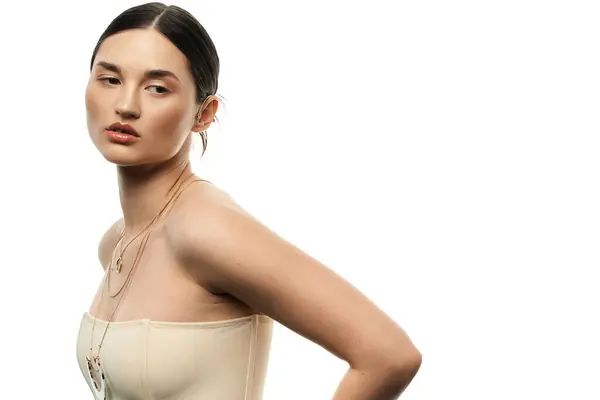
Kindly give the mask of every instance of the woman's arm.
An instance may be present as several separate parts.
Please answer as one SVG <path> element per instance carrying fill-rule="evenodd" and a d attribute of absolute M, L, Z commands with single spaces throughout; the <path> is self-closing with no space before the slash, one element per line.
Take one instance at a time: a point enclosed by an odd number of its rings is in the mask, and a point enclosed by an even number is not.
<path fill-rule="evenodd" d="M 185 205 L 177 224 L 170 234 L 177 256 L 186 267 L 195 270 L 210 287 L 230 294 L 257 311 L 265 314 L 347 362 L 350 367 L 335 395 L 334 400 L 381 400 L 396 399 L 416 374 L 421 362 L 421 355 L 404 331 L 369 299 L 335 272 L 280 237 L 243 210 L 232 201 L 202 201 L 202 204 Z"/>
<path fill-rule="evenodd" d="M 408 365 L 404 368 L 400 368 L 399 372 L 389 374 L 382 372 L 355 369 L 351 367 L 345 375 L 343 380 L 336 390 L 333 400 L 386 400 L 397 399 L 412 380 L 416 374 L 420 365 L 420 357 L 418 361 L 414 360 L 412 365 Z"/>

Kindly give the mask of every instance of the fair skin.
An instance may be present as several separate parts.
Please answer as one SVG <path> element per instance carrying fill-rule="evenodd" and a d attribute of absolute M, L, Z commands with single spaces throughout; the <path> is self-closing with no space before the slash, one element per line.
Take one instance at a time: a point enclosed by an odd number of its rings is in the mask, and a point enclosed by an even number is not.
<path fill-rule="evenodd" d="M 223 190 L 205 181 L 190 185 L 168 215 L 155 229 L 125 299 L 118 308 L 113 321 L 145 318 L 170 321 L 205 321 L 229 319 L 262 312 L 349 363 L 349 369 L 334 396 L 334 400 L 387 400 L 397 398 L 414 377 L 420 366 L 421 355 L 403 330 L 363 294 L 331 269 L 276 234 L 247 212 Z M 99 49 L 86 93 L 89 129 L 92 140 L 104 157 L 117 166 L 123 218 L 112 225 L 103 236 L 99 248 L 99 258 L 105 269 L 113 262 L 113 250 L 123 228 L 126 239 L 133 238 L 162 207 L 168 190 L 180 174 L 193 175 L 187 163 L 191 132 L 203 131 L 212 123 L 219 102 L 212 98 L 201 105 L 196 102 L 194 82 L 184 55 L 163 36 L 152 30 L 132 30 L 108 37 Z M 105 127 L 117 121 L 133 125 L 141 137 L 129 144 L 114 143 L 104 132 Z M 100 286 L 89 313 L 108 320 L 117 300 L 105 297 L 99 303 Z M 125 255 L 122 276 L 115 278 L 114 287 L 120 287 L 139 245 L 139 239 L 132 243 Z M 175 76 L 148 74 L 148 70 L 169 71 Z"/>

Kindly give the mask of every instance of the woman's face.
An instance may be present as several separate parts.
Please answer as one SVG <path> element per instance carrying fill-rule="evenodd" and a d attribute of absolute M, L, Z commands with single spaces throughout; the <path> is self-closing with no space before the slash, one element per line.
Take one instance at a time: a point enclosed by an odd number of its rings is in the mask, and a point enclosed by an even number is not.
<path fill-rule="evenodd" d="M 101 44 L 96 56 L 86 91 L 87 124 L 90 136 L 96 147 L 107 160 L 121 166 L 141 165 L 161 162 L 171 159 L 180 152 L 191 132 L 205 130 L 206 126 L 199 123 L 196 117 L 199 107 L 196 101 L 195 84 L 185 55 L 165 37 L 153 29 L 137 29 L 122 32 L 109 37 Z M 136 131 L 135 136 L 115 133 L 113 124 L 127 124 Z M 128 126 L 119 126 L 127 131 Z"/>

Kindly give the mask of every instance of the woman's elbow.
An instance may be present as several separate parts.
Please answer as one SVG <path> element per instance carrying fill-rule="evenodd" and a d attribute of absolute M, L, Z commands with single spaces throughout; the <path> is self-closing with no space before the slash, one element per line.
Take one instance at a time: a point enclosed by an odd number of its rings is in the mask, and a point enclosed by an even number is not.
<path fill-rule="evenodd" d="M 396 373 L 402 376 L 411 376 L 411 379 L 417 374 L 421 366 L 422 362 L 422 355 L 416 348 L 410 352 L 410 354 L 405 353 L 400 356 L 399 357 L 396 367 L 395 366 Z"/>
<path fill-rule="evenodd" d="M 403 384 L 407 384 L 417 375 L 422 363 L 422 355 L 415 346 L 407 349 L 405 348 L 401 351 L 391 351 L 387 353 L 379 364 L 382 368 L 383 373 L 391 380 L 398 381 Z"/>

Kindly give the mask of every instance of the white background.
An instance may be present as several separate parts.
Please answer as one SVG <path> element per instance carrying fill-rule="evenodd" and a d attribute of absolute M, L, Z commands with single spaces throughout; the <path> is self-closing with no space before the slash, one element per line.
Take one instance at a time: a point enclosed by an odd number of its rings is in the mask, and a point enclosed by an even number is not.
<path fill-rule="evenodd" d="M 219 93 L 227 98 L 227 111 L 219 113 L 220 124 L 210 130 L 206 156 L 194 155 L 196 173 L 225 189 L 264 223 L 349 279 L 402 325 L 425 356 L 421 371 L 402 398 L 413 400 L 450 399 L 599 399 L 600 330 L 598 326 L 599 204 L 600 11 L 595 1 L 345 1 L 178 1 L 208 29 L 220 53 L 222 69 Z M 98 154 L 87 135 L 83 97 L 94 43 L 112 18 L 137 1 L 104 1 L 98 2 L 9 2 L 2 6 L 0 27 L 2 95 L 1 190 L 0 390 L 2 399 L 81 399 L 92 398 L 75 360 L 75 345 L 81 314 L 87 310 L 102 275 L 96 256 L 99 237 L 120 212 L 114 168 Z M 266 387 L 265 400 L 329 399 L 347 368 L 344 363 L 312 343 L 277 324 Z"/>

